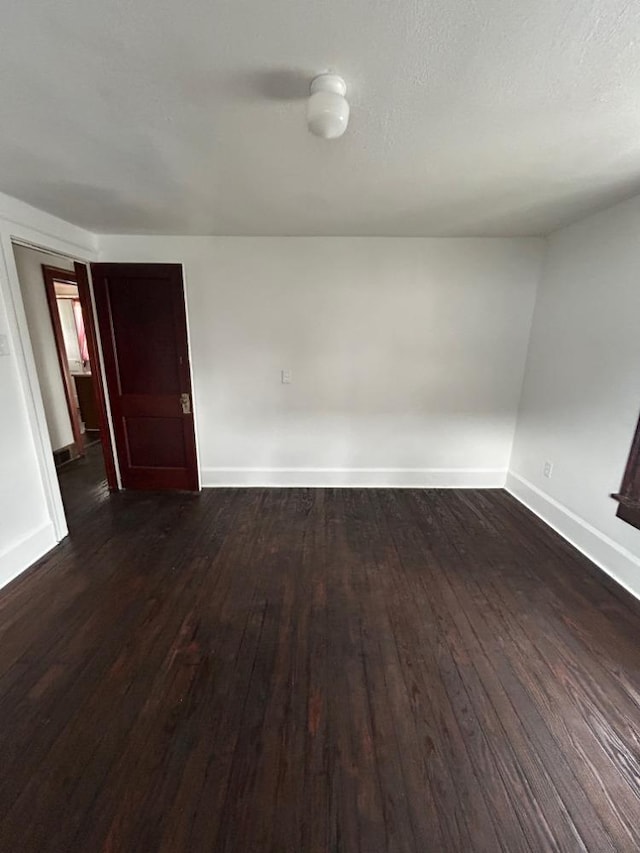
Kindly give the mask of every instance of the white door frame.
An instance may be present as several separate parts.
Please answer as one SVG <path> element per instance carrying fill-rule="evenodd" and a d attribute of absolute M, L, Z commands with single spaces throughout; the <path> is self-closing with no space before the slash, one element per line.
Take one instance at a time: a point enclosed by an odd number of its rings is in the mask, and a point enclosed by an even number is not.
<path fill-rule="evenodd" d="M 68 533 L 66 518 L 61 496 L 36 368 L 13 249 L 13 245 L 20 245 L 88 264 L 97 259 L 97 250 L 81 244 L 77 244 L 12 221 L 8 225 L 10 230 L 3 228 L 0 237 L 0 289 L 6 309 L 8 325 L 20 382 L 24 397 L 47 506 L 57 541 L 63 539 Z"/>

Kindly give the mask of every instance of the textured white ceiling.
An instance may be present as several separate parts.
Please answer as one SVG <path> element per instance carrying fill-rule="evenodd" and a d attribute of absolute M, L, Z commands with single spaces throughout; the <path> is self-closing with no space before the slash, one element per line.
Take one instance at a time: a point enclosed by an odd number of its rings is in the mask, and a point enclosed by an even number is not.
<path fill-rule="evenodd" d="M 99 232 L 243 235 L 500 235 L 545 233 L 595 208 L 640 191 L 640 3 L 625 0 L 185 0 L 58 0 L 52 3 L 5 3 L 0 34 L 1 97 L 0 190 Z M 305 97 L 311 76 L 326 69 L 340 72 L 348 83 L 353 116 L 345 137 L 327 143 L 308 134 L 305 123 Z"/>

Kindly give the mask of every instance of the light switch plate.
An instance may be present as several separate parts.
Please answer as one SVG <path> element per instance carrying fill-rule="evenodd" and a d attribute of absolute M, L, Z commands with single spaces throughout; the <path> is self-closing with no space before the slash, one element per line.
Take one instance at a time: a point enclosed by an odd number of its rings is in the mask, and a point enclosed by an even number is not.
<path fill-rule="evenodd" d="M 5 356 L 9 356 L 10 354 L 8 336 L 4 334 L 0 334 L 0 357 Z"/>
<path fill-rule="evenodd" d="M 283 369 L 281 372 L 281 380 L 282 384 L 291 384 L 292 380 L 292 373 L 290 369 Z"/>

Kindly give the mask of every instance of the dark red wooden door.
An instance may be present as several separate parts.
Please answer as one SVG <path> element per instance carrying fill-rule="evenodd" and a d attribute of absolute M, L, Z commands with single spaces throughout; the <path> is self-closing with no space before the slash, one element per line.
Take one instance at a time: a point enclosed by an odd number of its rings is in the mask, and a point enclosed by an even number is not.
<path fill-rule="evenodd" d="M 117 452 L 123 487 L 131 489 L 198 489 L 198 481 L 194 426 L 191 402 L 191 383 L 184 296 L 181 266 L 176 264 L 122 264 L 100 263 L 91 265 L 94 290 Z"/>

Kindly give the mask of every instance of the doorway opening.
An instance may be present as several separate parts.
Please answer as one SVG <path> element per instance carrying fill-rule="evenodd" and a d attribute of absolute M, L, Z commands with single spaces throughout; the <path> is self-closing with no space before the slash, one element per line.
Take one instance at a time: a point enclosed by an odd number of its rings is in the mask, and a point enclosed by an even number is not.
<path fill-rule="evenodd" d="M 82 491 L 92 495 L 116 486 L 115 479 L 109 478 L 103 447 L 110 446 L 108 424 L 101 414 L 100 367 L 96 348 L 90 295 L 86 286 L 86 268 L 65 257 L 14 243 L 14 256 L 53 457 L 67 517 L 69 513 L 66 484 L 73 478 L 75 510 L 81 508 L 83 495 L 78 496 L 77 482 L 83 483 Z"/>

